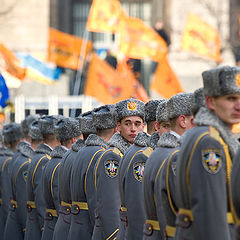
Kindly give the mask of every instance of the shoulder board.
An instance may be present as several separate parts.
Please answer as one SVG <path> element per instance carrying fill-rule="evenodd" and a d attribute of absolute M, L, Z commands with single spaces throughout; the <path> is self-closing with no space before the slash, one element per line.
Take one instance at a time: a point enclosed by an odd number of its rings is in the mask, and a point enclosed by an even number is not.
<path fill-rule="evenodd" d="M 47 157 L 50 161 L 51 157 L 47 154 L 46 153 L 46 159 Z"/>
<path fill-rule="evenodd" d="M 219 141 L 220 137 L 220 134 L 219 133 L 214 127 L 210 126 L 209 129 L 209 135 L 213 138 Z"/>
<path fill-rule="evenodd" d="M 113 149 L 113 153 L 114 153 L 120 156 L 121 158 L 123 155 L 119 149 L 115 147 Z"/>
<path fill-rule="evenodd" d="M 150 157 L 151 153 L 152 155 L 153 149 L 150 147 L 149 147 L 142 152 L 146 157 Z"/>

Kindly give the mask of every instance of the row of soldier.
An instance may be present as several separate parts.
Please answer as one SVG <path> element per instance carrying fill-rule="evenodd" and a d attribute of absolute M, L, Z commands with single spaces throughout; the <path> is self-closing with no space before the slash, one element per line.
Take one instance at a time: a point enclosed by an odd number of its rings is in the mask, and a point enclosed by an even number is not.
<path fill-rule="evenodd" d="M 3 130 L 4 147 L 0 150 L 0 179 L 1 191 L 0 224 L 0 239 L 72 240 L 79 239 L 87 240 L 116 239 L 122 240 L 155 239 L 195 239 L 217 239 L 224 240 L 240 238 L 239 224 L 240 212 L 240 192 L 238 188 L 240 164 L 239 158 L 240 153 L 238 140 L 231 132 L 232 126 L 240 121 L 240 68 L 224 66 L 203 72 L 203 88 L 191 93 L 180 93 L 168 99 L 152 100 L 145 104 L 133 98 L 121 101 L 114 105 L 105 105 L 82 114 L 76 119 L 59 116 L 28 116 L 21 124 L 12 123 L 4 125 Z M 143 131 L 146 122 L 147 133 Z"/>

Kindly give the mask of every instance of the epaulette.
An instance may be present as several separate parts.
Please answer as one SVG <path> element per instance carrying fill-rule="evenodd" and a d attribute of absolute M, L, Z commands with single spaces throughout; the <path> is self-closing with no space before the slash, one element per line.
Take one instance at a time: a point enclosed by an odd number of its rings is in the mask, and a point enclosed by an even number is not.
<path fill-rule="evenodd" d="M 153 151 L 154 150 L 150 147 L 146 148 L 142 153 L 143 154 L 147 157 L 149 158 Z"/>
<path fill-rule="evenodd" d="M 209 126 L 209 136 L 217 140 L 218 142 L 220 138 L 220 136 L 219 132 L 214 128 L 215 127 Z"/>
<path fill-rule="evenodd" d="M 45 155 L 47 159 L 48 158 L 50 161 L 51 157 L 51 156 L 47 154 Z"/>
<path fill-rule="evenodd" d="M 117 154 L 118 155 L 122 158 L 123 154 L 121 152 L 118 148 L 114 147 L 113 149 L 113 153 Z"/>

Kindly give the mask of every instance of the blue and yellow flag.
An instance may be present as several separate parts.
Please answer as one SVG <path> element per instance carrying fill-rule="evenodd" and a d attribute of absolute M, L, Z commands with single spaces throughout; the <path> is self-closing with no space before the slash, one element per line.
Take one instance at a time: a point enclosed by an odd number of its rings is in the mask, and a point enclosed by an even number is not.
<path fill-rule="evenodd" d="M 1 74 L 0 72 L 0 95 L 1 93 L 0 98 L 0 105 L 2 108 L 6 107 L 6 102 L 9 98 L 9 93 L 8 88 L 5 82 L 5 80 Z"/>

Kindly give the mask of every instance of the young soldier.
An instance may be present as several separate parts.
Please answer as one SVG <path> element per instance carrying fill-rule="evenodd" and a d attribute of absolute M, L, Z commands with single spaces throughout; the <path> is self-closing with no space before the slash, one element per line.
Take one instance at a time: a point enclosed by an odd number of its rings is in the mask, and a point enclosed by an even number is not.
<path fill-rule="evenodd" d="M 46 164 L 50 158 L 50 154 L 53 148 L 60 144 L 60 143 L 56 138 L 54 131 L 55 124 L 57 123 L 59 119 L 64 118 L 61 116 L 44 116 L 39 119 L 38 125 L 40 130 L 43 137 L 43 143 L 38 146 L 32 159 L 29 165 L 27 183 L 26 182 L 27 190 L 27 218 L 26 225 L 25 240 L 29 240 L 33 239 L 40 240 L 42 235 L 44 221 L 45 211 L 44 202 L 42 194 L 41 181 L 41 177 L 42 171 Z"/>
<path fill-rule="evenodd" d="M 129 164 L 131 160 L 138 152 L 142 152 L 144 147 L 149 146 L 150 136 L 149 134 L 153 134 L 155 132 L 156 116 L 156 112 L 158 104 L 162 101 L 159 100 L 151 100 L 145 104 L 144 107 L 145 122 L 147 123 L 147 130 L 148 134 L 144 132 L 139 132 L 134 140 L 134 145 L 130 146 L 123 156 L 122 160 L 120 161 L 119 170 L 119 188 L 121 204 L 121 207 L 119 211 L 120 215 L 120 223 L 118 235 L 117 239 L 128 239 L 126 238 L 134 239 L 134 233 L 129 230 L 130 226 L 128 222 L 128 214 L 126 206 L 126 200 L 125 195 L 129 192 L 126 192 L 126 186 L 127 182 L 125 180 L 127 172 L 129 168 Z M 135 222 L 140 221 L 139 217 L 141 216 L 141 209 L 138 209 L 137 214 L 138 215 L 135 219 L 134 229 L 138 229 L 138 224 Z M 140 179 L 143 172 L 144 166 L 145 165 L 141 164 L 136 167 L 136 171 L 140 173 L 139 177 Z M 135 194 L 135 188 L 132 194 Z M 136 201 L 133 202 L 136 204 Z M 143 227 L 142 225 L 141 231 Z"/>
<path fill-rule="evenodd" d="M 232 205 L 230 190 L 230 182 L 231 160 L 235 154 L 239 145 L 238 141 L 231 132 L 232 125 L 240 121 L 240 86 L 239 82 L 240 72 L 239 68 L 235 67 L 222 66 L 206 71 L 202 73 L 204 94 L 206 98 L 206 107 L 202 107 L 197 114 L 194 121 L 196 127 L 191 130 L 185 137 L 182 143 L 177 164 L 176 177 L 177 205 L 179 209 L 176 222 L 176 239 L 193 239 L 197 240 L 204 239 L 215 239 L 222 240 L 233 239 L 232 230 L 233 217 L 231 213 Z"/>
<path fill-rule="evenodd" d="M 191 93 L 180 93 L 175 95 L 169 99 L 166 104 L 167 111 L 165 116 L 167 121 L 169 118 L 171 130 L 170 132 L 163 133 L 160 137 L 156 148 L 149 158 L 146 164 L 145 169 L 143 182 L 144 194 L 144 202 L 146 214 L 146 220 L 144 229 L 145 239 L 163 239 L 164 235 L 165 223 L 163 216 L 162 208 L 161 204 L 157 205 L 157 203 L 155 199 L 156 195 L 156 185 L 155 187 L 156 180 L 167 157 L 173 152 L 174 152 L 179 145 L 179 139 L 186 129 L 190 128 L 192 125 L 191 100 Z M 161 218 L 161 226 L 158 222 L 160 216 Z"/>
<path fill-rule="evenodd" d="M 25 141 L 20 142 L 17 147 L 18 149 L 18 154 L 15 154 L 10 166 L 9 167 L 11 168 L 9 176 L 10 178 L 10 186 L 11 198 L 10 205 L 4 234 L 4 239 L 24 239 L 27 209 L 26 208 L 26 182 L 28 171 L 29 159 L 33 156 L 34 150 L 30 144 L 35 140 L 31 138 L 30 133 L 30 129 L 33 121 L 40 117 L 37 115 L 28 115 L 25 119 L 21 124 L 24 134 Z M 41 138 L 40 141 L 42 140 L 42 135 L 38 136 Z"/>
<path fill-rule="evenodd" d="M 7 149 L 5 150 L 5 154 L 1 159 L 1 195 L 2 199 L 1 208 L 1 212 L 0 216 L 2 225 L 2 229 L 1 230 L 2 234 L 1 236 L 3 240 L 5 226 L 9 209 L 9 205 L 11 193 L 11 189 L 10 188 L 11 186 L 9 177 L 9 173 L 10 169 L 9 168 L 11 161 L 13 161 L 13 158 L 17 151 L 17 146 L 19 142 L 23 141 L 24 135 L 22 131 L 21 125 L 16 123 L 11 123 L 4 125 L 3 129 L 4 143 Z"/>
<path fill-rule="evenodd" d="M 95 203 L 93 172 L 94 165 L 96 161 L 100 155 L 107 147 L 107 141 L 109 140 L 116 130 L 116 113 L 114 105 L 105 105 L 95 109 L 91 112 L 84 116 L 85 118 L 89 117 L 93 119 L 93 125 L 96 129 L 96 134 L 90 134 L 85 142 L 85 146 L 81 148 L 77 155 L 76 159 L 76 163 L 72 169 L 71 185 L 72 207 L 71 211 L 72 217 L 71 224 L 69 232 L 68 239 L 72 240 L 75 239 L 91 239 L 94 223 L 94 215 Z"/>
<path fill-rule="evenodd" d="M 85 145 L 85 141 L 89 134 L 95 133 L 96 129 L 92 125 L 94 124 L 91 122 L 87 122 L 82 119 L 84 118 L 78 118 L 78 123 L 83 136 L 84 136 L 84 140 L 80 138 L 73 144 L 71 148 L 64 156 L 59 167 L 59 200 L 60 204 L 59 211 L 59 216 L 54 230 L 53 239 L 58 240 L 63 240 L 67 239 L 71 222 L 71 207 L 72 201 L 70 185 L 71 177 L 71 171 L 75 164 L 77 154 L 80 149 Z"/>
<path fill-rule="evenodd" d="M 61 145 L 54 148 L 50 155 L 51 159 L 50 161 L 46 163 L 45 167 L 42 173 L 42 182 L 43 196 L 45 204 L 46 212 L 44 220 L 44 228 L 41 240 L 52 240 L 53 236 L 53 233 L 58 216 L 60 202 L 58 197 L 59 191 L 58 176 L 59 170 L 59 166 L 61 163 L 62 158 L 67 151 L 72 145 L 76 141 L 76 137 L 77 137 L 81 134 L 79 125 L 77 120 L 70 118 L 66 118 L 59 120 L 55 126 L 55 130 L 56 138 L 60 141 Z"/>
<path fill-rule="evenodd" d="M 124 100 L 117 103 L 116 106 L 118 117 L 117 121 L 119 132 L 114 135 L 109 142 L 110 146 L 101 156 L 98 160 L 95 166 L 95 185 L 97 202 L 96 211 L 96 217 L 93 235 L 92 239 L 96 240 L 107 239 L 115 239 L 119 228 L 119 220 L 120 198 L 118 188 L 118 169 L 122 156 L 130 145 L 133 144 L 134 139 L 140 131 L 143 131 L 144 127 L 144 103 L 131 97 L 130 99 Z"/>

